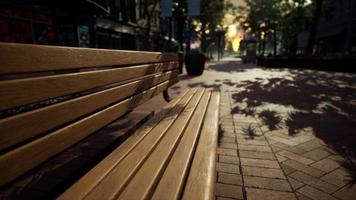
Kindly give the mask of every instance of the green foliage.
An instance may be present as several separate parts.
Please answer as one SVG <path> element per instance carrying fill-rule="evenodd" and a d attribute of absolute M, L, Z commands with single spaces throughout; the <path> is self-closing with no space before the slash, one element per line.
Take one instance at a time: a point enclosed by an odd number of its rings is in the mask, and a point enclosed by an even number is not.
<path fill-rule="evenodd" d="M 224 33 L 228 30 L 225 28 L 223 28 L 223 19 L 226 13 L 234 10 L 236 8 L 230 2 L 229 0 L 201 0 L 201 14 L 199 17 L 202 27 L 200 31 L 200 35 L 202 35 L 202 49 L 205 53 L 207 47 L 207 43 L 213 42 L 208 40 L 215 38 L 213 37 L 218 37 L 225 34 Z"/>
<path fill-rule="evenodd" d="M 244 0 L 246 5 L 238 8 L 239 15 L 237 16 L 237 20 L 241 23 L 244 30 L 252 35 L 254 35 L 259 38 L 264 34 L 266 42 L 273 43 L 271 35 L 275 30 L 277 36 L 273 39 L 279 38 L 281 41 L 283 46 L 289 47 L 294 40 L 295 43 L 298 33 L 302 32 L 309 23 L 312 15 L 311 5 L 307 5 L 307 0 Z"/>

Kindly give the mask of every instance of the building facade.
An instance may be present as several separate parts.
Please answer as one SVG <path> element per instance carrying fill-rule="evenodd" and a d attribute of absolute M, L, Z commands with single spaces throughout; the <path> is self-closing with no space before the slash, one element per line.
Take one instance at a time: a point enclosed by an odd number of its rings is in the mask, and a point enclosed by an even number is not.
<path fill-rule="evenodd" d="M 69 46 L 115 49 L 140 50 L 155 50 L 151 47 L 146 47 L 151 43 L 142 41 L 147 38 L 147 31 L 151 37 L 157 35 L 159 20 L 159 3 L 152 10 L 152 4 L 156 1 L 140 0 L 77 0 L 73 1 L 65 0 L 0 0 L 0 42 L 9 42 Z M 147 19 L 151 19 L 150 28 L 147 28 Z"/>

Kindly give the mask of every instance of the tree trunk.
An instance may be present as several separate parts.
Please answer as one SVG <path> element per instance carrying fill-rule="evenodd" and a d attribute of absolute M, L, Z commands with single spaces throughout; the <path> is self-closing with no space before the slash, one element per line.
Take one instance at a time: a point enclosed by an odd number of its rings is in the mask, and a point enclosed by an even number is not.
<path fill-rule="evenodd" d="M 276 28 L 274 28 L 273 37 L 273 53 L 275 57 L 277 54 L 277 35 Z"/>
<path fill-rule="evenodd" d="M 350 7 L 348 19 L 348 25 L 346 35 L 344 47 L 344 53 L 347 54 L 351 54 L 351 49 L 352 33 L 354 32 L 354 28 L 353 26 L 354 20 L 355 20 L 353 15 L 355 11 L 355 2 L 356 1 L 352 0 L 350 2 Z"/>
<path fill-rule="evenodd" d="M 154 48 L 151 45 L 151 38 L 150 34 L 151 32 L 151 28 L 152 22 L 151 24 L 153 14 L 158 4 L 158 1 L 156 1 L 153 5 L 152 9 L 149 11 L 148 7 L 149 5 L 146 1 L 146 7 L 145 5 L 146 11 L 147 22 L 146 29 L 146 34 L 147 38 L 145 39 L 146 43 L 145 47 L 148 48 L 145 50 L 151 50 Z"/>
<path fill-rule="evenodd" d="M 316 38 L 319 21 L 321 15 L 323 0 L 314 0 L 315 4 L 314 12 L 312 21 L 310 31 L 307 47 L 305 52 L 306 56 L 312 56 L 313 54 L 314 46 Z"/>

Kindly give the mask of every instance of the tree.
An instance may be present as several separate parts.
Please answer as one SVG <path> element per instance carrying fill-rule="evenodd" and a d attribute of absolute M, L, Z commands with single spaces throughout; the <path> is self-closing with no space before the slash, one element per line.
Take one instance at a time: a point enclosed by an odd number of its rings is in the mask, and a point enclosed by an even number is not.
<path fill-rule="evenodd" d="M 146 27 L 145 34 L 144 34 L 146 37 L 144 41 L 144 47 L 148 49 L 145 50 L 154 50 L 151 48 L 153 48 L 151 44 L 151 37 L 152 23 L 153 19 L 156 15 L 159 16 L 159 9 L 158 11 L 160 0 L 139 0 L 139 8 L 140 16 L 142 16 L 143 17 L 141 23 L 143 24 L 140 24 Z"/>
<path fill-rule="evenodd" d="M 313 0 L 314 8 L 313 17 L 310 29 L 309 40 L 308 38 L 308 43 L 305 54 L 308 56 L 312 56 L 313 54 L 314 46 L 316 38 L 317 30 L 319 22 L 320 16 L 321 16 L 323 1 L 325 0 Z"/>
<path fill-rule="evenodd" d="M 201 43 L 202 51 L 206 53 L 208 42 L 212 42 L 212 38 L 217 35 L 220 34 L 221 28 L 218 27 L 223 27 L 222 21 L 227 11 L 234 8 L 230 2 L 223 0 L 201 0 L 201 14 L 199 18 L 201 23 L 201 27 L 202 27 L 200 31 L 201 35 Z"/>
<path fill-rule="evenodd" d="M 238 19 L 242 25 L 243 28 L 247 34 L 254 36 L 259 38 L 261 42 L 259 44 L 259 50 L 262 55 L 265 51 L 266 42 L 271 42 L 266 40 L 268 38 L 272 38 L 272 42 L 274 47 L 273 49 L 276 49 L 277 41 L 277 30 L 281 13 L 280 7 L 283 0 L 271 0 L 267 1 L 263 0 L 245 0 L 246 6 L 240 7 L 239 8 L 241 15 L 238 16 Z M 271 37 L 272 33 L 273 37 Z"/>
<path fill-rule="evenodd" d="M 266 45 L 268 44 L 272 44 L 274 54 L 277 55 L 277 44 L 280 39 L 282 44 L 288 51 L 290 54 L 295 55 L 297 48 L 297 40 L 298 34 L 304 30 L 308 21 L 309 13 L 309 9 L 306 4 L 306 0 L 268 0 L 270 1 L 262 0 L 245 0 L 246 6 L 240 7 L 239 8 L 240 15 L 237 16 L 238 21 L 241 23 L 243 28 L 247 34 L 254 36 L 260 39 L 259 48 L 259 53 L 264 54 Z"/>
<path fill-rule="evenodd" d="M 281 26 L 280 24 L 282 43 L 287 52 L 289 56 L 294 56 L 296 55 L 298 39 L 298 35 L 303 32 L 306 33 L 307 29 L 310 25 L 310 21 L 312 14 L 311 5 L 306 5 L 304 0 L 295 0 L 291 2 L 284 2 L 281 8 L 282 15 L 280 20 Z"/>

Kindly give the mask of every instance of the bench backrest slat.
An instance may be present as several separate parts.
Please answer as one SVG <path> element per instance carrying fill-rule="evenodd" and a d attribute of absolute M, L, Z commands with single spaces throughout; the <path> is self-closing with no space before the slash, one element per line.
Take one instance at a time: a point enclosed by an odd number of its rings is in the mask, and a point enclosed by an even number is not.
<path fill-rule="evenodd" d="M 143 102 L 147 101 L 155 95 L 166 89 L 169 85 L 169 80 L 159 85 L 151 88 L 145 92 L 134 96 L 111 106 L 94 114 L 93 114 L 62 128 L 48 134 L 36 140 L 4 154 L 0 156 L 0 186 L 5 184 L 53 156 L 81 140 L 116 119 Z"/>
<path fill-rule="evenodd" d="M 25 73 L 47 71 L 65 70 L 72 69 L 115 66 L 116 67 L 121 66 L 163 62 L 174 61 L 178 60 L 177 54 L 172 53 L 146 52 L 112 50 L 82 48 L 64 47 L 38 45 L 20 44 L 6 43 L 0 43 L 0 60 L 5 67 L 1 66 L 0 69 L 0 74 Z"/>
<path fill-rule="evenodd" d="M 132 110 L 138 105 L 147 101 L 155 95 L 164 91 L 178 81 L 178 58 L 176 54 L 168 53 L 121 51 L 113 50 L 91 49 L 33 45 L 0 43 L 0 165 L 0 188 L 42 163 Z"/>
<path fill-rule="evenodd" d="M 77 92 L 124 81 L 156 73 L 160 73 L 163 71 L 171 70 L 178 67 L 177 62 L 168 62 L 166 63 L 162 63 L 150 65 L 145 65 L 128 67 L 116 69 L 101 70 L 86 72 L 70 73 L 58 75 L 29 78 L 25 78 L 12 80 L 0 81 L 0 111 L 18 106 L 40 101 Z M 15 94 L 17 98 L 13 98 Z"/>
<path fill-rule="evenodd" d="M 178 71 L 170 71 L 162 74 L 146 77 L 142 79 L 122 85 L 121 85 L 98 92 L 52 105 L 32 111 L 20 114 L 0 120 L 0 151 L 36 136 L 40 135 L 52 129 L 100 109 L 140 92 L 149 89 L 152 85 L 156 85 L 168 80 L 172 77 L 177 76 Z"/>

